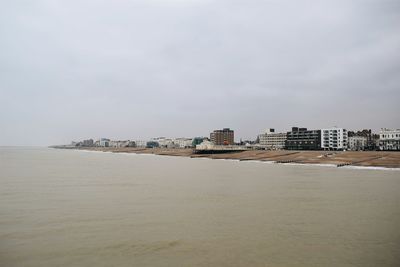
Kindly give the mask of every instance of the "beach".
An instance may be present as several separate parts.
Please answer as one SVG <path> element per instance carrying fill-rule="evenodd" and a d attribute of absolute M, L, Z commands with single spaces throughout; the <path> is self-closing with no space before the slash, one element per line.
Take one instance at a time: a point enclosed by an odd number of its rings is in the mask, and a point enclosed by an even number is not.
<path fill-rule="evenodd" d="M 280 150 L 270 151 L 272 150 L 249 150 L 245 151 L 219 154 L 196 154 L 193 149 L 179 149 L 157 148 L 137 148 L 127 147 L 123 148 L 103 147 L 78 147 L 73 149 L 119 153 L 153 154 L 157 155 L 174 156 L 197 158 L 226 159 L 244 161 L 263 161 L 287 164 L 307 164 L 330 165 L 338 167 L 354 166 L 354 167 L 389 168 L 400 168 L 400 153 L 392 151 L 302 151 Z M 55 148 L 67 148 L 61 146 Z"/>

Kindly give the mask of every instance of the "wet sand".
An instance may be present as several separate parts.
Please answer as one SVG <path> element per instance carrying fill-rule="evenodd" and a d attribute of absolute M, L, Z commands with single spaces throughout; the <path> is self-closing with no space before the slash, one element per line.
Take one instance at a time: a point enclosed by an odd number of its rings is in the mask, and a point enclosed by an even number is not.
<path fill-rule="evenodd" d="M 336 165 L 337 167 L 348 166 L 373 167 L 394 168 L 400 168 L 400 152 L 378 151 L 298 151 L 282 150 L 278 151 L 258 150 L 251 150 L 238 152 L 219 154 L 195 154 L 193 149 L 178 149 L 156 148 L 136 148 L 87 147 L 83 148 L 73 148 L 76 149 L 120 153 L 153 154 L 158 155 L 177 156 L 198 158 L 201 157 L 215 159 L 228 159 L 244 161 L 252 160 L 259 161 L 270 161 L 278 163 L 314 164 L 319 164 Z"/>

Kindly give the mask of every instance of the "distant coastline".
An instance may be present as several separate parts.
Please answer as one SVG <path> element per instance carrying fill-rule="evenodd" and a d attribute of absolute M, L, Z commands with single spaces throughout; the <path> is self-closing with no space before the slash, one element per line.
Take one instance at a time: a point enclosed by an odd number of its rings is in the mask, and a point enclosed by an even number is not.
<path fill-rule="evenodd" d="M 119 153 L 152 154 L 158 155 L 187 157 L 196 158 L 225 159 L 244 161 L 258 161 L 271 162 L 285 164 L 310 164 L 343 167 L 364 167 L 377 168 L 400 169 L 400 152 L 382 151 L 297 151 L 277 150 L 273 151 L 269 150 L 251 150 L 220 154 L 195 154 L 193 149 L 179 149 L 157 148 L 139 148 L 127 147 L 123 148 L 105 147 L 79 147 L 57 146 L 52 146 L 52 148 L 63 149 L 69 149 L 106 152 Z"/>

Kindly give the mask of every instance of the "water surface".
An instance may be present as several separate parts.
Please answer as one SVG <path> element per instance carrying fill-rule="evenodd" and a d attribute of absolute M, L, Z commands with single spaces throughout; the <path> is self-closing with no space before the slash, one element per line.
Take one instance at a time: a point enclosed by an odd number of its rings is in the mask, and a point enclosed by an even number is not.
<path fill-rule="evenodd" d="M 0 148 L 0 266 L 286 266 L 400 266 L 400 171 L 357 170 L 312 166 L 292 166 L 254 162 L 244 162 L 145 155 L 133 155 L 38 148 Z"/>

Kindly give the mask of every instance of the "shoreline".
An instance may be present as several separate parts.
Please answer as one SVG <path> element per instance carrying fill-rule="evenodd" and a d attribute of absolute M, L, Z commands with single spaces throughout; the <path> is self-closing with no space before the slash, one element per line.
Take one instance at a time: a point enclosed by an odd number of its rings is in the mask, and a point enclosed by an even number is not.
<path fill-rule="evenodd" d="M 313 165 L 320 166 L 339 167 L 349 169 L 369 169 L 400 170 L 400 152 L 390 151 L 302 151 L 280 150 L 273 151 L 267 150 L 252 150 L 220 154 L 195 154 L 192 149 L 178 149 L 156 148 L 135 148 L 127 147 L 123 148 L 103 147 L 71 147 L 53 146 L 50 148 L 63 149 L 69 149 L 87 151 L 91 151 L 115 153 L 151 154 L 163 156 L 175 156 L 193 158 L 202 158 L 228 160 L 265 162 L 289 165 Z"/>

